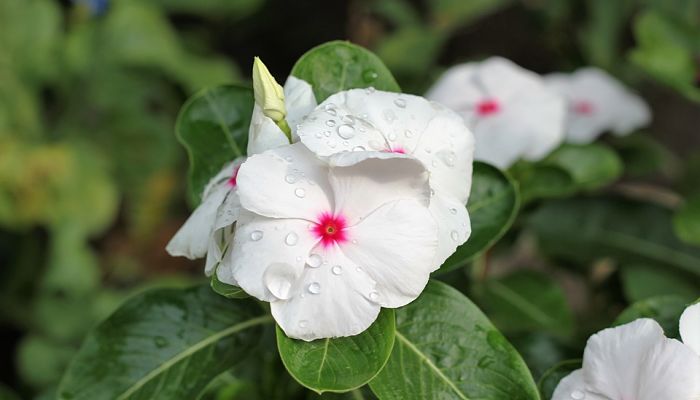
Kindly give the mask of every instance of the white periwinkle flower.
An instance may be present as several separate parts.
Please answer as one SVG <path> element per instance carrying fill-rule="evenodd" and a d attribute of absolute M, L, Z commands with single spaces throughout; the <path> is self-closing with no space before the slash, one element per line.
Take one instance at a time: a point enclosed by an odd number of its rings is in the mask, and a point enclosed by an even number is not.
<path fill-rule="evenodd" d="M 237 223 L 232 250 L 217 271 L 218 278 L 224 282 L 240 286 L 249 294 L 261 300 L 270 302 L 273 317 L 288 336 L 305 340 L 355 335 L 367 329 L 376 318 L 381 307 L 396 308 L 413 301 L 423 291 L 431 272 L 439 266 L 434 263 L 438 243 L 437 226 L 428 208 L 430 193 L 427 171 L 420 161 L 407 155 L 366 151 L 340 153 L 322 161 L 301 143 L 273 149 L 251 157 L 242 165 L 238 174 L 238 193 L 243 209 Z"/>
<path fill-rule="evenodd" d="M 466 241 L 471 232 L 470 220 L 465 205 L 469 195 L 471 184 L 474 138 L 460 117 L 451 110 L 418 96 L 386 92 L 368 88 L 344 91 L 330 96 L 300 124 L 297 132 L 302 143 L 319 156 L 324 157 L 347 151 L 357 152 L 370 151 L 404 153 L 420 160 L 429 172 L 431 191 L 430 210 L 439 227 L 439 248 L 434 262 L 439 266 L 460 245 Z"/>
<path fill-rule="evenodd" d="M 475 159 L 485 161 L 502 168 L 508 167 L 521 158 L 528 160 L 539 160 L 548 154 L 562 142 L 564 135 L 565 104 L 561 96 L 546 87 L 542 79 L 536 74 L 520 67 L 508 60 L 498 57 L 493 57 L 479 63 L 469 63 L 455 66 L 447 70 L 432 88 L 427 92 L 426 97 L 453 109 L 461 115 L 474 133 L 476 141 Z"/>
<path fill-rule="evenodd" d="M 682 315 L 679 328 L 683 342 L 665 337 L 663 330 L 654 320 L 643 318 L 618 327 L 606 329 L 594 335 L 589 339 L 584 352 L 583 366 L 560 381 L 551 400 L 700 400 L 700 303 L 687 308 Z"/>
<path fill-rule="evenodd" d="M 168 244 L 166 248 L 167 252 L 174 256 L 182 256 L 192 259 L 207 257 L 205 272 L 208 276 L 212 274 L 218 262 L 221 258 L 225 245 L 232 233 L 232 226 L 238 217 L 240 209 L 240 204 L 237 193 L 237 175 L 244 158 L 239 158 L 225 165 L 220 172 L 209 181 L 202 195 L 202 201 L 185 223 Z"/>
<path fill-rule="evenodd" d="M 586 67 L 578 70 L 571 74 L 556 73 L 546 76 L 545 80 L 548 86 L 565 97 L 568 102 L 568 110 L 566 132 L 566 141 L 574 143 L 589 143 L 606 131 L 611 131 L 616 134 L 621 135 L 627 134 L 648 124 L 652 118 L 648 105 L 638 96 L 630 91 L 614 78 L 602 70 L 592 67 Z"/>

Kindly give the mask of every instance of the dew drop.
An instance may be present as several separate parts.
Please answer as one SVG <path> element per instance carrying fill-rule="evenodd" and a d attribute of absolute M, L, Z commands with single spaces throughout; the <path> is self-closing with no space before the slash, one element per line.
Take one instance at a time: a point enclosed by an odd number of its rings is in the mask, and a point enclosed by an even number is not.
<path fill-rule="evenodd" d="M 369 299 L 372 301 L 377 301 L 379 297 L 379 293 L 375 291 L 373 291 L 369 293 Z"/>
<path fill-rule="evenodd" d="M 362 146 L 357 146 L 352 149 L 354 151 L 366 151 L 366 148 Z"/>
<path fill-rule="evenodd" d="M 342 142 L 344 146 L 348 146 L 349 145 L 349 141 L 345 140 Z"/>
<path fill-rule="evenodd" d="M 335 120 L 330 119 L 332 120 L 326 120 L 326 125 L 330 127 L 334 127 L 336 124 Z"/>
<path fill-rule="evenodd" d="M 357 244 L 359 242 L 355 239 L 351 239 L 353 240 L 351 241 L 353 244 Z"/>
<path fill-rule="evenodd" d="M 396 134 L 392 132 L 393 133 L 389 133 L 388 138 L 391 141 L 395 141 L 397 139 L 397 135 Z"/>
<path fill-rule="evenodd" d="M 320 132 L 316 132 L 315 137 L 318 138 L 322 138 L 323 134 L 319 131 Z"/>
<path fill-rule="evenodd" d="M 327 131 L 329 130 L 325 131 L 324 130 L 323 135 L 326 137 L 330 137 L 331 133 L 331 131 Z"/>
<path fill-rule="evenodd" d="M 163 348 L 167 346 L 168 344 L 168 342 L 166 338 L 162 336 L 158 336 L 154 337 L 154 344 L 159 348 Z"/>
<path fill-rule="evenodd" d="M 450 150 L 442 150 L 436 153 L 436 155 L 441 159 L 443 163 L 452 168 L 455 164 L 455 160 L 456 156 L 454 152 Z"/>
<path fill-rule="evenodd" d="M 310 284 L 309 284 L 307 288 L 308 292 L 312 294 L 319 294 L 321 290 L 321 287 L 319 283 L 318 282 L 314 282 Z"/>
<path fill-rule="evenodd" d="M 296 233 L 292 232 L 290 232 L 285 238 L 285 243 L 290 246 L 293 246 L 297 244 L 298 240 L 298 236 Z"/>
<path fill-rule="evenodd" d="M 450 213 L 454 215 L 457 213 L 457 209 L 455 208 L 450 208 Z"/>
<path fill-rule="evenodd" d="M 576 390 L 571 393 L 571 398 L 575 400 L 581 400 L 585 398 L 586 397 L 585 393 L 579 390 Z"/>
<path fill-rule="evenodd" d="M 341 275 L 342 273 L 342 266 L 338 265 L 336 265 L 332 267 L 331 270 L 334 275 Z"/>
<path fill-rule="evenodd" d="M 386 110 L 384 110 L 383 115 L 384 118 L 387 122 L 392 123 L 396 120 L 396 116 L 392 110 L 388 109 Z"/>
<path fill-rule="evenodd" d="M 337 114 L 336 110 L 333 108 L 329 108 L 331 107 L 326 106 L 325 110 L 329 115 L 336 116 Z"/>
<path fill-rule="evenodd" d="M 351 126 L 347 124 L 343 124 L 345 125 L 340 125 L 337 129 L 338 134 L 341 138 L 346 139 L 350 139 L 355 136 L 355 129 Z"/>
<path fill-rule="evenodd" d="M 368 95 L 373 93 L 377 90 L 372 86 L 370 86 L 365 89 L 366 94 L 368 94 Z"/>
<path fill-rule="evenodd" d="M 263 232 L 259 230 L 254 230 L 250 235 L 251 240 L 254 241 L 259 241 L 263 236 Z"/>
<path fill-rule="evenodd" d="M 299 262 L 303 261 L 303 258 L 301 256 L 297 256 L 296 259 L 297 262 Z"/>
<path fill-rule="evenodd" d="M 288 162 L 292 162 L 293 160 L 294 159 L 290 156 L 286 156 L 285 159 Z"/>
<path fill-rule="evenodd" d="M 297 188 L 296 190 L 295 188 L 294 194 L 299 198 L 304 198 L 306 193 L 304 189 L 302 188 Z"/>
<path fill-rule="evenodd" d="M 298 324 L 300 328 L 306 328 L 308 325 L 308 321 L 306 320 L 300 320 Z"/>
<path fill-rule="evenodd" d="M 298 175 L 294 174 L 289 174 L 285 176 L 285 181 L 290 184 L 296 183 L 298 180 Z"/>
<path fill-rule="evenodd" d="M 424 151 L 429 154 L 433 151 L 432 150 L 430 147 L 426 147 L 425 149 L 424 147 Z"/>
<path fill-rule="evenodd" d="M 314 253 L 309 256 L 307 260 L 307 264 L 311 267 L 314 268 L 318 268 L 322 263 L 322 259 L 320 255 Z"/>
<path fill-rule="evenodd" d="M 401 108 L 405 108 L 406 107 L 406 103 L 405 99 L 399 98 L 398 98 L 394 100 L 394 103 L 397 107 Z"/>
<path fill-rule="evenodd" d="M 335 141 L 331 139 L 328 139 L 326 143 L 331 149 L 336 147 L 336 145 L 337 145 Z"/>
<path fill-rule="evenodd" d="M 455 230 L 453 230 L 450 234 L 451 238 L 455 241 L 458 241 L 459 239 L 459 233 Z"/>
<path fill-rule="evenodd" d="M 405 137 L 410 138 L 414 136 L 414 134 L 411 130 L 407 129 L 406 129 L 404 133 Z"/>
<path fill-rule="evenodd" d="M 378 77 L 378 76 L 377 72 L 371 69 L 365 69 L 362 74 L 362 78 L 365 82 L 366 83 L 370 83 L 375 81 Z"/>

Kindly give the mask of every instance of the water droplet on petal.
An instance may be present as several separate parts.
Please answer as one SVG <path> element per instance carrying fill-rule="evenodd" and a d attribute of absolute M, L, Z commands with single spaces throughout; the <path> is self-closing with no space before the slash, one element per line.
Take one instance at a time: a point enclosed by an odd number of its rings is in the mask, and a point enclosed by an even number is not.
<path fill-rule="evenodd" d="M 285 176 L 285 181 L 290 184 L 296 183 L 298 180 L 298 175 L 294 174 L 289 174 Z"/>
<path fill-rule="evenodd" d="M 304 189 L 302 188 L 297 188 L 296 190 L 295 188 L 294 194 L 299 198 L 304 198 L 306 193 Z"/>
<path fill-rule="evenodd" d="M 292 162 L 293 160 L 294 159 L 290 156 L 286 156 L 285 159 L 288 162 Z"/>
<path fill-rule="evenodd" d="M 351 239 L 353 240 L 351 241 L 353 244 L 357 244 L 359 242 L 355 239 Z"/>
<path fill-rule="evenodd" d="M 392 123 L 396 120 L 396 116 L 392 110 L 388 109 L 386 110 L 384 110 L 383 114 L 384 118 L 387 122 Z"/>
<path fill-rule="evenodd" d="M 294 283 L 297 279 L 295 272 L 296 269 L 291 265 L 284 263 L 273 263 L 268 266 L 263 275 L 263 282 L 270 293 L 279 299 L 284 300 L 291 298 L 292 294 L 292 288 Z"/>
<path fill-rule="evenodd" d="M 450 213 L 454 215 L 457 213 L 457 209 L 455 208 L 450 208 Z"/>
<path fill-rule="evenodd" d="M 414 136 L 414 134 L 411 130 L 407 129 L 406 129 L 404 133 L 405 137 L 410 138 Z"/>
<path fill-rule="evenodd" d="M 334 127 L 336 124 L 335 120 L 330 119 L 332 120 L 326 120 L 326 125 L 330 127 Z"/>
<path fill-rule="evenodd" d="M 336 265 L 332 267 L 331 270 L 334 275 L 341 275 L 342 273 L 342 266 L 338 265 Z"/>
<path fill-rule="evenodd" d="M 368 94 L 368 95 L 373 93 L 377 90 L 372 86 L 370 86 L 365 89 L 366 94 Z"/>
<path fill-rule="evenodd" d="M 581 400 L 585 398 L 586 396 L 584 392 L 577 390 L 576 390 L 571 393 L 571 398 L 575 400 Z"/>
<path fill-rule="evenodd" d="M 393 133 L 389 133 L 388 138 L 391 141 L 395 141 L 397 139 L 397 135 L 396 134 L 392 132 Z"/>
<path fill-rule="evenodd" d="M 454 152 L 450 150 L 442 150 L 436 153 L 436 154 L 447 166 L 452 167 L 455 165 L 455 160 L 456 156 Z"/>
<path fill-rule="evenodd" d="M 432 150 L 430 147 L 426 147 L 425 149 L 424 147 L 424 151 L 429 154 L 433 151 Z"/>
<path fill-rule="evenodd" d="M 405 108 L 406 106 L 406 102 L 405 100 L 401 98 L 398 98 L 394 100 L 394 103 L 397 107 L 401 108 Z"/>
<path fill-rule="evenodd" d="M 251 240 L 254 241 L 259 241 L 263 236 L 263 232 L 259 230 L 254 230 L 250 235 Z"/>
<path fill-rule="evenodd" d="M 314 268 L 318 268 L 321 264 L 322 263 L 322 259 L 320 255 L 316 254 L 312 254 L 307 258 L 307 263 L 310 267 Z"/>
<path fill-rule="evenodd" d="M 455 241 L 458 241 L 459 239 L 459 233 L 455 230 L 453 230 L 450 234 L 451 238 Z"/>
<path fill-rule="evenodd" d="M 357 146 L 352 149 L 354 151 L 367 151 L 365 150 L 367 149 L 362 146 Z"/>
<path fill-rule="evenodd" d="M 327 131 L 329 130 L 325 131 L 324 130 L 323 135 L 326 137 L 330 137 L 331 133 L 331 131 Z"/>
<path fill-rule="evenodd" d="M 336 141 L 329 139 L 326 143 L 331 149 L 336 147 Z"/>
<path fill-rule="evenodd" d="M 328 115 L 336 116 L 337 114 L 336 110 L 333 108 L 327 107 L 330 105 L 327 105 L 325 109 L 326 113 L 330 114 Z"/>
<path fill-rule="evenodd" d="M 344 125 L 340 125 L 337 129 L 338 134 L 341 138 L 345 139 L 349 139 L 355 136 L 355 130 L 352 126 L 345 124 Z"/>
<path fill-rule="evenodd" d="M 369 293 L 369 299 L 372 301 L 377 301 L 379 297 L 379 293 L 375 291 L 373 291 Z"/>
<path fill-rule="evenodd" d="M 316 132 L 315 137 L 318 138 L 322 138 L 322 136 L 323 136 L 321 132 L 319 131 L 320 132 Z"/>
<path fill-rule="evenodd" d="M 312 294 L 319 294 L 321 290 L 321 287 L 319 283 L 318 282 L 314 282 L 310 284 L 309 284 L 307 288 L 308 292 Z"/>
<path fill-rule="evenodd" d="M 285 243 L 290 246 L 293 246 L 297 244 L 298 240 L 298 236 L 296 233 L 292 232 L 290 232 L 285 238 Z"/>
<path fill-rule="evenodd" d="M 298 322 L 300 328 L 306 328 L 308 325 L 308 321 L 306 320 L 300 320 L 299 323 Z"/>

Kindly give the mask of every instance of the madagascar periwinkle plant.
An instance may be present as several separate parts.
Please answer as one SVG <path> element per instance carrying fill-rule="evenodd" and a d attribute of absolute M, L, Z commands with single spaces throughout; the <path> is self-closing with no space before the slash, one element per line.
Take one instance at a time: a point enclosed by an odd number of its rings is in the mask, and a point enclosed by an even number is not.
<path fill-rule="evenodd" d="M 652 114 L 643 100 L 604 71 L 592 68 L 541 77 L 499 56 L 452 67 L 422 96 L 402 93 L 390 72 L 375 54 L 347 42 L 329 42 L 302 55 L 281 87 L 259 58 L 253 61 L 252 88 L 228 85 L 201 90 L 182 107 L 177 123 L 177 136 L 190 155 L 189 196 L 195 210 L 166 247 L 170 255 L 202 260 L 210 284 L 184 289 L 154 289 L 134 296 L 91 332 L 63 378 L 57 393 L 61 399 L 196 399 L 223 388 L 244 398 L 257 398 L 240 377 L 266 385 L 280 398 L 307 398 L 333 391 L 339 398 L 418 399 L 528 399 L 688 400 L 700 398 L 700 305 L 667 304 L 663 310 L 651 303 L 623 312 L 616 325 L 591 336 L 578 358 L 552 366 L 536 384 L 523 356 L 496 326 L 516 327 L 535 325 L 572 344 L 572 319 L 546 274 L 515 274 L 498 279 L 484 278 L 492 258 L 519 214 L 541 199 L 559 199 L 529 215 L 526 222 L 553 254 L 595 247 L 623 254 L 633 237 L 634 214 L 666 214 L 657 208 L 632 202 L 610 207 L 600 189 L 621 175 L 621 160 L 611 146 L 594 141 L 606 131 L 622 137 L 648 124 Z M 700 266 L 682 252 L 699 253 L 676 239 L 665 236 L 666 263 L 697 276 Z M 460 272 L 468 264 L 481 302 L 498 310 L 491 320 L 462 292 Z M 682 340 L 655 321 L 663 313 Z M 608 230 L 593 231 L 591 220 L 610 222 Z M 657 257 L 658 249 L 650 249 L 646 256 Z"/>

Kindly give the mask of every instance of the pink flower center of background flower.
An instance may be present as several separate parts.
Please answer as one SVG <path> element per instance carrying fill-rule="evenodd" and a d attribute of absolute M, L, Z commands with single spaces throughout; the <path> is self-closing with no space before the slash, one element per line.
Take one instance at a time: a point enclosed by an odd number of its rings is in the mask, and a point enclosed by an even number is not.
<path fill-rule="evenodd" d="M 479 116 L 488 116 L 496 113 L 500 111 L 500 104 L 497 100 L 491 99 L 487 99 L 481 101 L 476 104 L 476 111 Z"/>
<path fill-rule="evenodd" d="M 315 223 L 312 229 L 313 234 L 320 239 L 321 243 L 324 247 L 328 247 L 334 244 L 341 244 L 347 241 L 346 225 L 347 225 L 345 217 L 341 215 L 334 215 L 328 212 L 323 212 L 318 218 L 318 222 Z"/>
<path fill-rule="evenodd" d="M 589 115 L 593 113 L 594 109 L 594 108 L 593 104 L 588 101 L 584 100 L 574 102 L 573 109 L 576 114 L 583 115 Z"/>
<path fill-rule="evenodd" d="M 228 181 L 228 185 L 232 187 L 236 187 L 237 185 L 237 177 L 240 167 L 240 165 L 239 165 L 235 167 L 232 175 L 229 179 Z"/>

